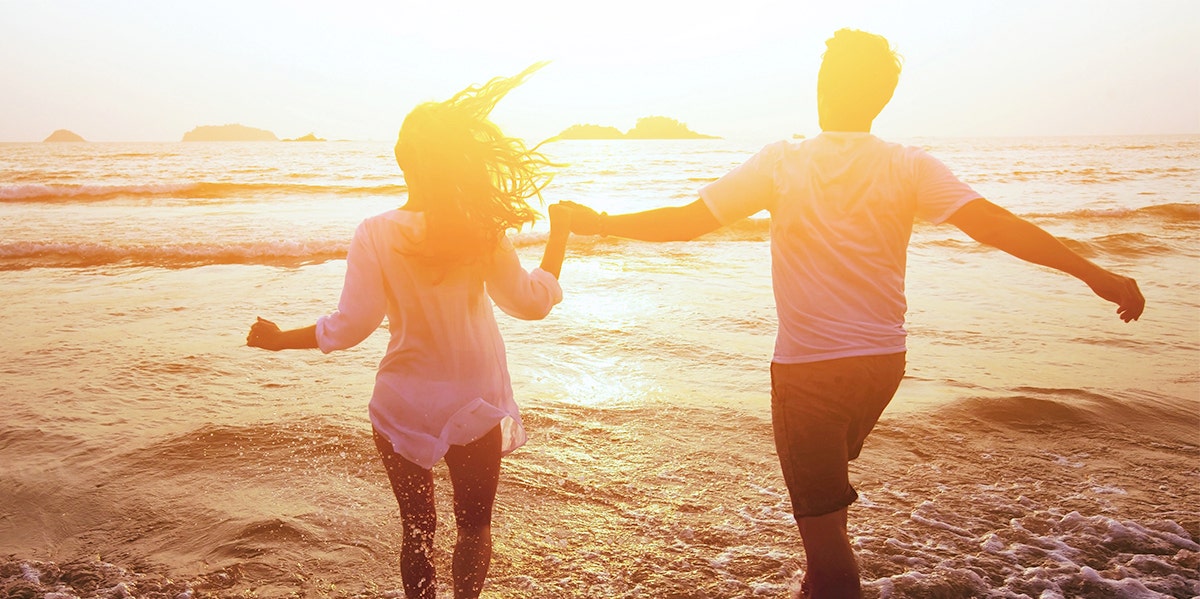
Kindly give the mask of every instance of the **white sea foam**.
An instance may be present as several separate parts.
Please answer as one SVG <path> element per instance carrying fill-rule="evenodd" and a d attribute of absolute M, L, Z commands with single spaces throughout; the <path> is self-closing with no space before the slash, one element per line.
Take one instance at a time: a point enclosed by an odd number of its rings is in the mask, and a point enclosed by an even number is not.
<path fill-rule="evenodd" d="M 1136 599 L 1160 598 L 1200 593 L 1200 583 L 1195 576 L 1186 576 L 1187 564 L 1200 562 L 1200 548 L 1174 521 L 1148 524 L 1118 520 L 1104 515 L 1085 515 L 1077 511 L 1064 512 L 1054 507 L 1037 506 L 1024 516 L 1012 519 L 1006 526 L 976 534 L 929 515 L 931 503 L 922 503 L 902 530 L 920 531 L 922 526 L 950 532 L 961 540 L 945 536 L 940 543 L 918 535 L 912 540 L 861 537 L 856 540 L 866 555 L 903 565 L 904 572 L 868 581 L 865 587 L 877 590 L 881 598 L 955 594 L 993 598 L 1107 596 Z M 1002 497 L 981 494 L 976 503 L 1001 507 Z M 978 574 L 987 571 L 987 579 Z"/>
<path fill-rule="evenodd" d="M 20 569 L 23 579 L 34 584 L 40 584 L 40 579 L 41 573 L 34 567 L 30 564 L 26 563 L 20 563 Z"/>

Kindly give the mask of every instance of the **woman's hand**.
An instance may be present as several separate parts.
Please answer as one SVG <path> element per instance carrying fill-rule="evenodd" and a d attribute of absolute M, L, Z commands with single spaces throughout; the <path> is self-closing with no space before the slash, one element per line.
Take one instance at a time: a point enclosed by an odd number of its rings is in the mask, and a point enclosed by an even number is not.
<path fill-rule="evenodd" d="M 569 201 L 563 201 L 555 205 L 569 209 L 570 214 L 569 225 L 571 232 L 581 235 L 598 235 L 602 233 L 602 220 L 605 216 L 584 205 Z M 553 214 L 551 214 L 552 222 L 553 227 Z"/>
<path fill-rule="evenodd" d="M 1100 268 L 1100 275 L 1093 277 L 1089 280 L 1085 281 L 1097 296 L 1116 304 L 1118 316 L 1125 322 L 1138 320 L 1144 311 L 1145 300 L 1135 280 L 1131 278 L 1116 274 Z"/>
<path fill-rule="evenodd" d="M 276 351 L 283 349 L 279 341 L 282 332 L 276 323 L 259 317 L 252 325 L 250 331 L 247 337 L 247 346 L 254 347 Z"/>
<path fill-rule="evenodd" d="M 540 267 L 557 279 L 560 275 L 561 268 L 565 255 L 566 247 L 571 231 L 571 224 L 573 216 L 572 210 L 561 203 L 548 205 L 548 211 L 550 219 L 550 231 Z"/>
<path fill-rule="evenodd" d="M 556 203 L 548 206 L 548 210 L 550 221 L 550 232 L 551 236 L 567 236 L 571 231 L 573 216 L 573 210 L 568 206 L 563 203 Z"/>

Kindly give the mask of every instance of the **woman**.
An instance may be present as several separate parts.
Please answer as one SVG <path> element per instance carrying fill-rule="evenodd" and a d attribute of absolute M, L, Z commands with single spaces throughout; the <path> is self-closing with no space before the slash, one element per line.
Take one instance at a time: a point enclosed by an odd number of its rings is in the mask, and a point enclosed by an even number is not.
<path fill-rule="evenodd" d="M 404 119 L 394 151 L 408 188 L 408 200 L 401 208 L 367 219 L 356 230 L 347 257 L 347 273 L 338 309 L 310 326 L 287 331 L 260 317 L 252 326 L 246 343 L 269 350 L 317 348 L 327 352 L 352 347 L 367 338 L 387 316 L 390 341 L 379 368 L 369 410 L 374 438 L 401 510 L 404 533 L 400 569 L 407 598 L 435 598 L 436 582 L 432 553 L 436 520 L 431 467 L 444 457 L 452 480 L 457 533 L 452 572 L 455 598 L 477 598 L 483 586 L 492 551 L 490 522 L 502 458 L 527 440 L 511 388 L 503 342 L 493 315 L 492 301 L 511 316 L 529 320 L 544 318 L 563 295 L 557 280 L 569 231 L 569 212 L 556 204 L 549 207 L 551 231 L 540 268 L 525 271 L 506 233 L 536 220 L 537 211 L 527 202 L 547 185 L 552 162 L 517 139 L 507 137 L 487 118 L 497 102 L 543 64 L 536 64 L 512 78 L 496 78 L 481 87 L 470 87 L 446 101 L 421 104 Z"/>

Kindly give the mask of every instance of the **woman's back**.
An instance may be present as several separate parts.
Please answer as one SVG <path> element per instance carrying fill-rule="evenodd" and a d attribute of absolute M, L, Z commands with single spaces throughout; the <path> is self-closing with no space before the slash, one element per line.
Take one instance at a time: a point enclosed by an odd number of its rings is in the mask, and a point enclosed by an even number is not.
<path fill-rule="evenodd" d="M 387 316 L 390 337 L 387 351 L 380 364 L 370 405 L 372 423 L 392 440 L 398 452 L 418 464 L 437 462 L 447 447 L 478 435 L 478 427 L 504 421 L 505 450 L 519 446 L 525 439 L 513 397 L 502 338 L 494 317 L 492 299 L 509 314 L 526 319 L 542 319 L 561 298 L 561 289 L 554 277 L 543 270 L 525 271 L 506 236 L 501 238 L 490 253 L 470 262 L 442 261 L 430 253 L 425 237 L 427 220 L 422 212 L 393 210 L 365 220 L 356 230 L 347 259 L 347 273 L 338 310 L 318 320 L 316 333 L 319 347 L 326 352 L 356 345 L 372 333 Z"/>

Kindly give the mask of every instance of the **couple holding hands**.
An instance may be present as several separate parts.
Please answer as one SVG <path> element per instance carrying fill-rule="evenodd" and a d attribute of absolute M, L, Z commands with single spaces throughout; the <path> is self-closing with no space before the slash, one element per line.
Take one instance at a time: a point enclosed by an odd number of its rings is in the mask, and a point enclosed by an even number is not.
<path fill-rule="evenodd" d="M 1101 298 L 1117 305 L 1118 316 L 1127 323 L 1140 317 L 1145 303 L 1135 281 L 1095 265 L 1037 226 L 984 199 L 923 149 L 886 142 L 870 134 L 872 122 L 891 98 L 899 77 L 901 61 L 884 37 L 844 28 L 827 41 L 817 84 L 820 135 L 798 143 L 775 142 L 703 189 L 692 204 L 611 216 L 568 201 L 549 205 L 551 230 L 540 267 L 525 271 L 506 232 L 533 222 L 539 214 L 527 201 L 542 194 L 554 163 L 519 140 L 505 136 L 488 118 L 496 103 L 542 65 L 465 90 L 446 101 L 420 104 L 404 119 L 394 151 L 409 191 L 404 206 L 364 220 L 355 231 L 347 256 L 345 283 L 337 309 L 309 326 L 285 331 L 261 318 L 251 326 L 247 345 L 271 350 L 317 348 L 326 353 L 360 344 L 387 318 L 390 337 L 368 406 L 373 435 L 402 515 L 401 575 L 407 598 L 433 599 L 437 593 L 432 551 L 436 521 L 432 467 L 444 458 L 451 477 L 456 530 L 452 578 L 456 599 L 479 597 L 491 559 L 491 518 L 502 458 L 526 441 L 493 308 L 525 320 L 543 319 L 563 297 L 558 280 L 569 233 L 658 241 L 687 241 L 764 210 L 770 211 L 771 270 L 779 324 L 771 371 L 771 407 L 775 444 L 803 544 L 806 564 L 801 596 L 817 598 L 853 598 L 861 595 L 858 567 L 847 533 L 847 507 L 857 499 L 847 468 L 899 386 L 905 370 L 904 277 L 908 242 L 914 220 L 952 224 L 974 239 L 1026 260 L 1076 276 Z"/>

